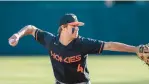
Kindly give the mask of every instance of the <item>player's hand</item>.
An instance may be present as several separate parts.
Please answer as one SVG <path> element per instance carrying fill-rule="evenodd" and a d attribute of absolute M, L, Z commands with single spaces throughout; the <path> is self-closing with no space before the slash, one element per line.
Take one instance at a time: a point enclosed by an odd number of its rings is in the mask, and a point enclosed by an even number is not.
<path fill-rule="evenodd" d="M 14 47 L 15 46 L 17 45 L 20 37 L 18 34 L 13 34 L 8 40 L 9 44 Z"/>

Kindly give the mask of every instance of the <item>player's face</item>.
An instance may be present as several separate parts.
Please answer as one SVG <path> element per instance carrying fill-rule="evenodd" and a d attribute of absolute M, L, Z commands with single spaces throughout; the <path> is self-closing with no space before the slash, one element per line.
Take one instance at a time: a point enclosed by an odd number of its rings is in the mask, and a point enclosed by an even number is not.
<path fill-rule="evenodd" d="M 69 34 L 72 38 L 77 38 L 78 37 L 78 33 L 79 29 L 77 25 L 72 25 L 68 24 L 67 29 L 67 30 Z"/>

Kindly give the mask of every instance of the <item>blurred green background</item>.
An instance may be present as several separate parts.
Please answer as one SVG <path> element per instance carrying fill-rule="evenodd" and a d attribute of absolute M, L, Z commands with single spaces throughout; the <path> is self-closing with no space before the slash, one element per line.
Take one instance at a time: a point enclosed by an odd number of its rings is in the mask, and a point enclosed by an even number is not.
<path fill-rule="evenodd" d="M 144 2 L 142 1 L 138 2 L 132 1 L 128 1 L 114 2 L 112 6 L 108 6 L 108 4 L 103 1 L 64 1 L 66 2 L 58 1 L 38 1 L 34 2 L 30 1 L 29 2 L 25 1 L 14 1 L 16 2 L 10 1 L 0 1 L 0 35 L 2 39 L 0 41 L 0 84 L 54 84 L 54 77 L 53 75 L 49 57 L 48 52 L 44 47 L 34 40 L 32 36 L 27 36 L 22 39 L 20 39 L 19 44 L 15 47 L 11 47 L 8 43 L 8 39 L 12 34 L 17 32 L 23 27 L 29 24 L 34 25 L 39 28 L 50 32 L 56 35 L 57 33 L 58 25 L 60 17 L 67 13 L 73 13 L 77 15 L 79 20 L 84 22 L 85 26 L 80 28 L 80 36 L 88 37 L 105 41 L 116 41 L 128 44 L 133 45 L 145 44 L 149 42 L 148 36 L 149 26 L 149 2 Z M 139 60 L 135 54 L 118 52 L 105 51 L 100 55 L 89 55 L 88 64 L 92 84 L 149 84 L 149 68 L 140 60 Z"/>
<path fill-rule="evenodd" d="M 115 3 L 112 7 L 107 7 L 103 1 L 67 1 L 63 2 L 51 1 L 44 1 L 46 2 L 38 1 L 34 2 L 30 1 L 31 2 L 25 2 L 21 1 L 11 2 L 12 1 L 7 2 L 3 1 L 5 2 L 0 2 L 0 24 L 1 32 L 0 34 L 2 39 L 0 43 L 1 48 L 0 53 L 4 55 L 11 54 L 9 55 L 15 54 L 13 55 L 20 54 L 42 54 L 40 55 L 47 53 L 45 49 L 34 40 L 31 36 L 25 37 L 21 39 L 17 47 L 13 48 L 8 45 L 8 39 L 13 33 L 17 32 L 23 27 L 29 24 L 35 25 L 37 27 L 43 30 L 49 31 L 50 32 L 56 35 L 59 23 L 59 19 L 66 13 L 73 13 L 77 15 L 79 20 L 84 22 L 85 26 L 80 28 L 80 35 L 86 37 L 103 40 L 106 41 L 116 41 L 126 43 L 132 45 L 134 45 L 145 44 L 149 42 L 148 36 L 149 26 L 148 21 L 149 23 L 149 3 L 147 2 L 141 3 L 140 1 L 140 4 L 136 2 L 119 2 Z M 104 52 L 104 54 L 126 54 L 128 53 L 108 52 Z"/>
<path fill-rule="evenodd" d="M 89 56 L 88 61 L 88 67 L 90 72 L 90 76 L 92 84 L 149 84 L 149 68 L 141 61 L 136 57 L 134 56 L 127 56 L 121 55 L 119 56 Z M 47 56 L 37 56 L 39 57 L 31 56 L 20 56 L 16 57 L 0 57 L 0 68 L 1 66 L 0 73 L 0 84 L 54 84 L 54 80 L 55 80 L 53 75 L 51 66 L 51 62 L 49 62 L 49 57 Z"/>

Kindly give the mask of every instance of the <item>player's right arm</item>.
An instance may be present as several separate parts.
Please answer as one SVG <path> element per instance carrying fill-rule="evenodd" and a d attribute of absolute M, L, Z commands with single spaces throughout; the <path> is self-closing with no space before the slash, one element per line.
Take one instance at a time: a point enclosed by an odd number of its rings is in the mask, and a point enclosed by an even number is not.
<path fill-rule="evenodd" d="M 38 29 L 34 26 L 32 25 L 28 25 L 24 27 L 19 31 L 18 32 L 13 34 L 8 40 L 10 45 L 12 46 L 16 46 L 18 43 L 19 39 L 27 35 L 31 35 L 35 37 L 35 31 Z"/>
<path fill-rule="evenodd" d="M 32 25 L 28 25 L 26 26 L 16 33 L 11 36 L 8 40 L 9 40 L 9 44 L 12 46 L 16 46 L 18 43 L 19 39 L 27 35 L 31 35 L 41 44 L 48 48 L 52 38 L 54 37 L 54 35 L 48 32 L 41 30 L 36 27 Z"/>
<path fill-rule="evenodd" d="M 39 28 L 36 28 L 36 27 L 32 25 L 28 25 L 26 26 L 20 30 L 17 34 L 18 34 L 20 38 L 27 35 L 31 35 L 35 37 L 35 31 Z"/>

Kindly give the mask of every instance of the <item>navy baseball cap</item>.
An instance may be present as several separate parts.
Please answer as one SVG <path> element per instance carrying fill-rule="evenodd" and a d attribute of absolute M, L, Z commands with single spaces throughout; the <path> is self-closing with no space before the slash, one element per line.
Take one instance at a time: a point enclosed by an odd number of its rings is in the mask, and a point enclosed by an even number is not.
<path fill-rule="evenodd" d="M 60 20 L 60 25 L 59 23 L 60 26 L 66 24 L 75 25 L 79 26 L 83 26 L 85 24 L 83 22 L 79 22 L 76 15 L 71 13 L 69 14 L 65 14 Z"/>

